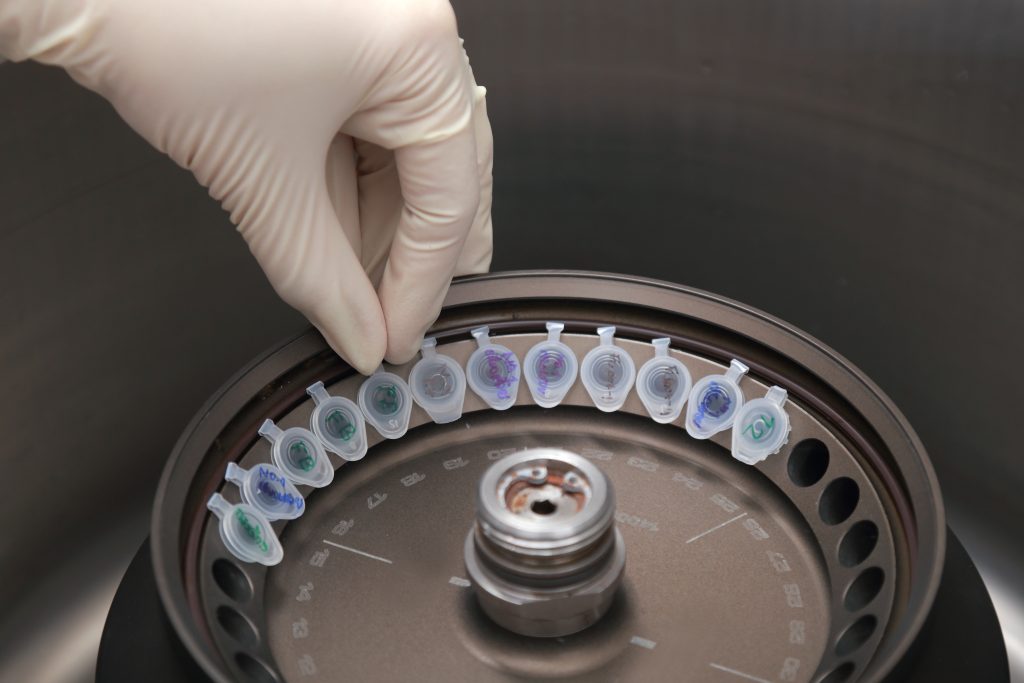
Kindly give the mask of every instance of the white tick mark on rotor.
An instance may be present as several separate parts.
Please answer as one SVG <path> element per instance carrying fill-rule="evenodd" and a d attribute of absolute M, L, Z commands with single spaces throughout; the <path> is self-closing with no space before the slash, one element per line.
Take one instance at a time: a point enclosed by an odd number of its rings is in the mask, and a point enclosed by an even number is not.
<path fill-rule="evenodd" d="M 712 532 L 725 526 L 747 515 L 748 513 L 744 512 L 695 536 L 684 542 L 688 544 L 701 538 Z"/>

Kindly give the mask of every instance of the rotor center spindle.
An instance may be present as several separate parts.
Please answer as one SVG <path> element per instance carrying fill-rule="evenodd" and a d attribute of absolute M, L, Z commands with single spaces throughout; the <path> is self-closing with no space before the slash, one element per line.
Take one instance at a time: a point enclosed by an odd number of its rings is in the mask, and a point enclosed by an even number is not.
<path fill-rule="evenodd" d="M 478 491 L 477 519 L 465 543 L 465 563 L 483 610 L 498 624 L 523 636 L 556 637 L 580 631 L 597 621 L 609 609 L 624 569 L 625 553 L 623 538 L 614 527 L 614 493 L 609 480 L 598 468 L 581 456 L 561 449 L 533 449 L 511 455 L 493 464 L 482 477 Z"/>

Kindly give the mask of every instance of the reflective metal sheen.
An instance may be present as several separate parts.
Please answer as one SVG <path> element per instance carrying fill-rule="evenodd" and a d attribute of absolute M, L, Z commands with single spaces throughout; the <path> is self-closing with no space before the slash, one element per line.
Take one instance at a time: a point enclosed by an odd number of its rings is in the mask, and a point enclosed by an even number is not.
<path fill-rule="evenodd" d="M 465 563 L 481 607 L 492 620 L 511 631 L 527 636 L 556 637 L 579 632 L 599 620 L 610 606 L 625 567 L 625 544 L 619 531 L 614 528 L 614 491 L 606 475 L 583 457 L 562 449 L 541 448 L 527 450 L 501 459 L 486 471 L 479 484 L 477 519 L 465 542 Z"/>

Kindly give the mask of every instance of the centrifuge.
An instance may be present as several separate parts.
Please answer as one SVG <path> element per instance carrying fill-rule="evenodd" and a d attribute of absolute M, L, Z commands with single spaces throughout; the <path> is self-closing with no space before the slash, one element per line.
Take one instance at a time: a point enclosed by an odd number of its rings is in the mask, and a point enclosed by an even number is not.
<path fill-rule="evenodd" d="M 541 271 L 488 274 L 457 280 L 417 359 L 364 377 L 347 366 L 314 331 L 280 344 L 237 374 L 195 415 L 168 461 L 155 502 L 149 547 L 129 572 L 112 610 L 100 655 L 98 680 L 205 678 L 214 681 L 702 681 L 713 682 L 1006 680 L 1006 658 L 990 601 L 974 568 L 945 526 L 942 497 L 926 451 L 899 409 L 865 376 L 827 346 L 784 322 L 729 299 L 665 282 L 601 273 Z"/>

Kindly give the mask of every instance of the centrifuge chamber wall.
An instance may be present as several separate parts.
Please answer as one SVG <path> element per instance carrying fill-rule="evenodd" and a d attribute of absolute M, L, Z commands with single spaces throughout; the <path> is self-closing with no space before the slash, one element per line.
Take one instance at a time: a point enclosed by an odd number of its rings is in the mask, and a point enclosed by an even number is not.
<path fill-rule="evenodd" d="M 1018 352 L 1024 327 L 1024 128 L 1024 5 L 1010 0 L 769 1 L 500 2 L 457 0 L 454 5 L 477 79 L 486 86 L 495 139 L 495 268 L 580 268 L 649 275 L 717 292 L 758 307 L 813 333 L 864 369 L 903 409 L 930 451 L 945 491 L 951 523 L 979 563 L 1002 615 L 1016 667 L 1021 667 L 1024 609 L 1019 520 L 1024 518 L 1024 460 L 1018 457 L 1016 386 L 1024 383 Z M 224 214 L 190 176 L 136 138 L 108 105 L 55 70 L 28 64 L 0 66 L 0 281 L 0 354 L 6 386 L 0 412 L 8 490 L 0 505 L 3 520 L 0 679 L 88 680 L 106 604 L 115 582 L 142 538 L 155 481 L 178 433 L 207 395 L 261 349 L 303 327 L 300 317 L 276 299 Z"/>

